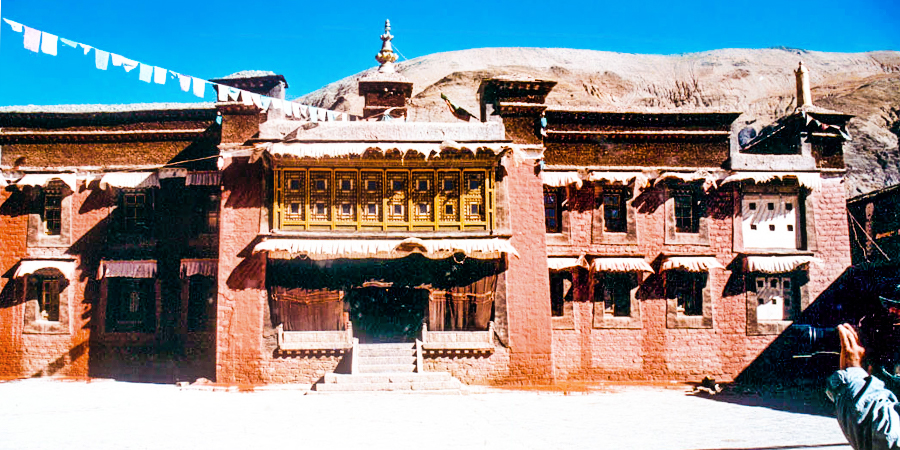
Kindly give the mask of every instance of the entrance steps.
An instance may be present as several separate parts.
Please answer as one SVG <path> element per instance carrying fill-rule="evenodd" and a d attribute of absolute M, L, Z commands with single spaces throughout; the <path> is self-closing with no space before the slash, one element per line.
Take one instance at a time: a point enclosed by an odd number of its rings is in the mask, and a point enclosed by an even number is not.
<path fill-rule="evenodd" d="M 417 372 L 416 363 L 417 359 L 416 345 L 412 343 L 404 344 L 359 344 L 353 356 L 357 370 L 355 374 L 340 374 L 332 373 L 326 374 L 323 381 L 316 384 L 315 390 L 321 392 L 403 391 L 434 392 L 459 392 L 462 386 L 460 381 L 445 372 Z"/>

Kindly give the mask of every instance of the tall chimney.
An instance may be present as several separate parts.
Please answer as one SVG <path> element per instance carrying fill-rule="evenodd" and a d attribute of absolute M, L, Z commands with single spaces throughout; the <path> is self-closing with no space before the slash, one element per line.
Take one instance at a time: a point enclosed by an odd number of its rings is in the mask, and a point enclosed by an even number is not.
<path fill-rule="evenodd" d="M 809 105 L 812 105 L 810 86 L 808 76 L 808 70 L 801 61 L 799 64 L 798 68 L 795 72 L 796 79 L 797 105 L 798 108 Z"/>

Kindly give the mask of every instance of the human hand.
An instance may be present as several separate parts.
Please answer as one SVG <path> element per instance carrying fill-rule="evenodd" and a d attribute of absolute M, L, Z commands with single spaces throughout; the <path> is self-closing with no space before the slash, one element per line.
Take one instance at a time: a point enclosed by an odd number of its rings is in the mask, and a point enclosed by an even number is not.
<path fill-rule="evenodd" d="M 865 354 L 865 349 L 861 344 L 856 330 L 850 325 L 845 323 L 838 326 L 837 329 L 841 343 L 840 364 L 840 369 L 845 369 L 849 367 L 862 367 L 862 361 Z"/>

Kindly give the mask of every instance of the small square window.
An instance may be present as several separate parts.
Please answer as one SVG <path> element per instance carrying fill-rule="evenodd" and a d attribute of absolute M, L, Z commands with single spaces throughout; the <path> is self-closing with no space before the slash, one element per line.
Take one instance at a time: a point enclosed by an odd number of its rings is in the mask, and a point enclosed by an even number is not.
<path fill-rule="evenodd" d="M 341 204 L 341 213 L 344 215 L 350 215 L 352 212 L 352 205 L 348 203 L 345 203 Z"/>
<path fill-rule="evenodd" d="M 404 181 L 400 180 L 393 180 L 392 183 L 392 189 L 395 191 L 401 191 L 405 189 L 405 185 Z"/>
<path fill-rule="evenodd" d="M 760 289 L 764 287 L 764 280 L 762 279 L 757 279 L 757 288 Z"/>
<path fill-rule="evenodd" d="M 768 204 L 767 202 L 767 208 L 769 211 L 773 211 L 775 209 L 774 207 L 774 203 L 769 202 Z"/>
<path fill-rule="evenodd" d="M 403 215 L 403 205 L 398 204 L 394 204 L 396 205 L 393 205 L 393 214 L 396 215 Z"/>
<path fill-rule="evenodd" d="M 296 179 L 292 179 L 289 183 L 289 189 L 292 190 L 301 190 L 300 181 Z"/>
<path fill-rule="evenodd" d="M 751 224 L 750 227 L 751 230 L 757 230 L 757 225 L 755 224 Z"/>
<path fill-rule="evenodd" d="M 368 205 L 367 203 L 367 214 L 372 215 L 376 215 L 378 211 L 377 204 L 373 203 L 369 203 Z"/>
<path fill-rule="evenodd" d="M 756 203 L 754 202 L 750 202 L 749 205 L 749 209 L 752 210 L 756 210 Z"/>
<path fill-rule="evenodd" d="M 785 206 L 786 211 L 792 211 L 793 208 L 792 203 L 786 203 Z"/>
<path fill-rule="evenodd" d="M 291 203 L 290 206 L 290 213 L 293 214 L 299 214 L 300 210 L 300 204 L 298 203 Z"/>
<path fill-rule="evenodd" d="M 469 190 L 477 190 L 481 189 L 482 185 L 482 180 L 479 178 L 470 178 L 468 183 L 469 187 L 468 185 Z"/>
<path fill-rule="evenodd" d="M 470 214 L 473 215 L 480 215 L 480 204 L 471 204 L 470 207 Z"/>
<path fill-rule="evenodd" d="M 322 191 L 327 189 L 327 183 L 325 179 L 316 179 L 315 182 L 315 189 L 319 191 Z"/>
<path fill-rule="evenodd" d="M 322 215 L 325 214 L 325 204 L 320 202 L 315 204 L 316 212 L 316 214 Z"/>
<path fill-rule="evenodd" d="M 445 205 L 445 213 L 446 215 L 450 215 L 454 214 L 454 209 L 452 204 L 449 204 Z"/>
<path fill-rule="evenodd" d="M 353 189 L 353 185 L 352 180 L 348 179 L 342 179 L 341 182 L 341 190 L 345 191 L 349 191 Z"/>
<path fill-rule="evenodd" d="M 769 226 L 769 230 L 771 231 L 775 231 L 775 226 L 774 224 L 770 224 Z"/>
<path fill-rule="evenodd" d="M 417 190 L 421 192 L 425 192 L 429 190 L 429 180 L 425 179 L 421 179 L 417 181 Z"/>
<path fill-rule="evenodd" d="M 428 214 L 429 212 L 429 204 L 427 203 L 419 203 L 418 206 L 418 210 L 419 214 Z"/>
<path fill-rule="evenodd" d="M 443 190 L 446 191 L 451 191 L 455 190 L 456 186 L 456 180 L 455 180 L 451 178 L 445 178 L 443 181 Z"/>
<path fill-rule="evenodd" d="M 789 224 L 787 226 L 787 230 L 790 231 L 794 231 L 794 229 L 793 225 Z"/>
<path fill-rule="evenodd" d="M 369 191 L 376 191 L 380 190 L 380 183 L 376 180 L 367 180 L 366 189 Z"/>

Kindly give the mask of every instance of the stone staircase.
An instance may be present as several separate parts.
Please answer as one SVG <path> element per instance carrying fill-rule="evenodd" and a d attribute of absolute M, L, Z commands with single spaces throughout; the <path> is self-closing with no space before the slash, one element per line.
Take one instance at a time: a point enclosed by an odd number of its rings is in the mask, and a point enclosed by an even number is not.
<path fill-rule="evenodd" d="M 433 392 L 443 392 L 447 393 L 460 392 L 461 382 L 446 372 L 417 372 L 417 351 L 415 343 L 403 343 L 401 344 L 357 344 L 353 352 L 355 374 L 340 374 L 332 373 L 326 374 L 324 380 L 315 385 L 315 390 L 320 392 L 404 391 Z"/>

